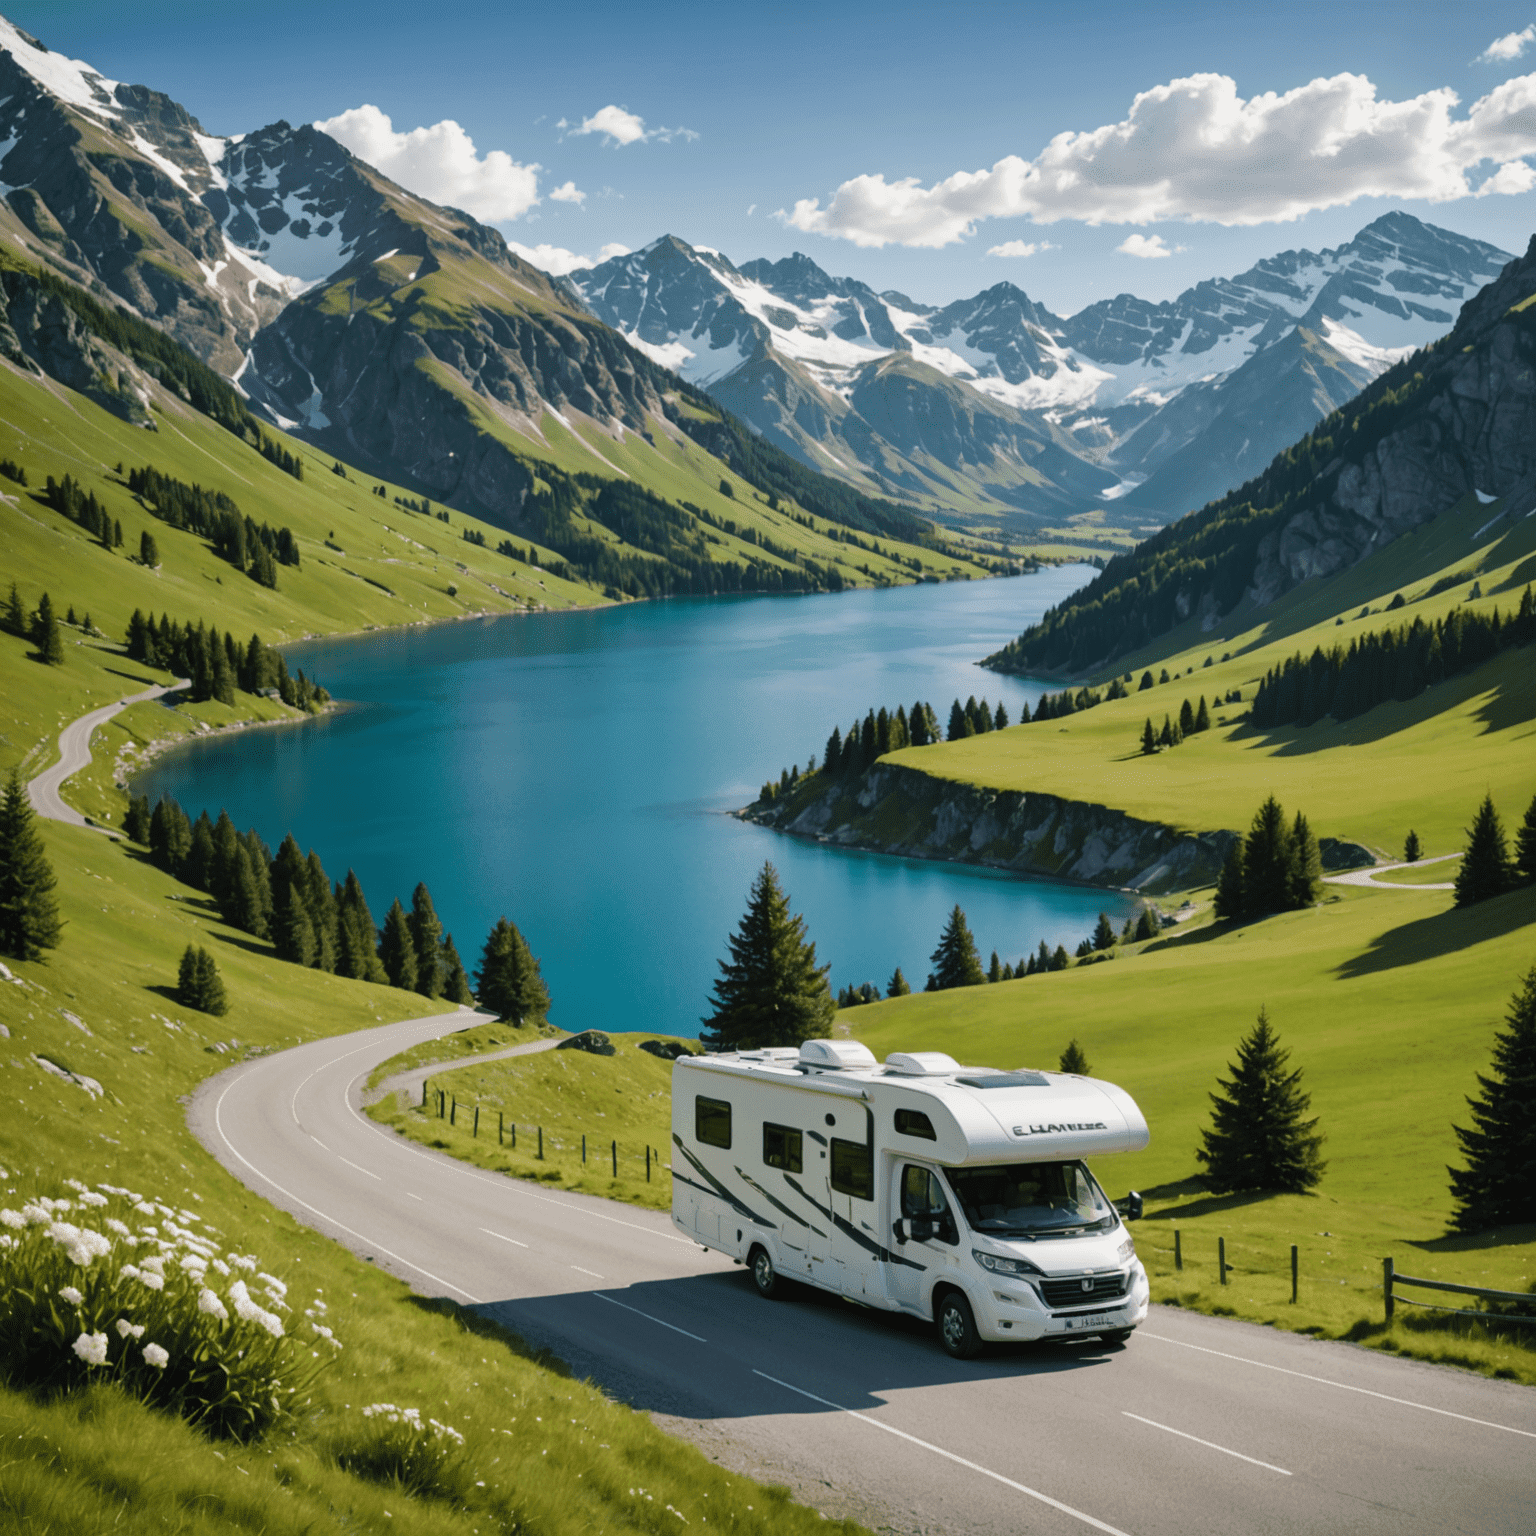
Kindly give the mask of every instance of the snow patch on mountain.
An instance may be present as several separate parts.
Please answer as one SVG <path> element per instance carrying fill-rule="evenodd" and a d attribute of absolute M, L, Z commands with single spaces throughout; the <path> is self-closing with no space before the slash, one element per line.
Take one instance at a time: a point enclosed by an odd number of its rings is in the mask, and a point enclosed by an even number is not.
<path fill-rule="evenodd" d="M 19 66 L 59 99 L 101 117 L 117 117 L 121 111 L 115 99 L 119 82 L 107 79 L 86 62 L 72 59 L 41 47 L 4 17 L 0 17 L 0 48 L 9 53 Z"/>
<path fill-rule="evenodd" d="M 1410 343 L 1393 347 L 1375 346 L 1354 330 L 1340 322 L 1325 316 L 1322 327 L 1325 341 L 1344 357 L 1375 376 L 1379 376 L 1395 363 L 1413 352 L 1420 343 Z"/>

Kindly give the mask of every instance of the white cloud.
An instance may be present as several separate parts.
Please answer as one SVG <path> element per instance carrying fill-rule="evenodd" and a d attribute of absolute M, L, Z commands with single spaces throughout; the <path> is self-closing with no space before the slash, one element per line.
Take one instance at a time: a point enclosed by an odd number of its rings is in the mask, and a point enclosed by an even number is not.
<path fill-rule="evenodd" d="M 613 257 L 630 254 L 629 248 L 617 243 L 604 244 L 596 258 L 578 253 L 550 244 L 528 246 L 515 241 L 507 241 L 508 247 L 517 255 L 543 271 L 556 276 L 566 275 L 573 271 L 589 269 Z"/>
<path fill-rule="evenodd" d="M 551 200 L 556 201 L 573 203 L 579 205 L 585 202 L 587 194 L 577 189 L 573 181 L 568 181 L 550 192 L 549 196 Z"/>
<path fill-rule="evenodd" d="M 1520 58 L 1530 43 L 1536 40 L 1536 26 L 1527 25 L 1523 30 L 1506 34 L 1494 40 L 1474 62 L 1490 63 L 1505 62 Z"/>
<path fill-rule="evenodd" d="M 1060 248 L 1049 242 L 1028 242 L 1021 240 L 1012 240 L 989 248 L 986 253 L 989 257 L 1014 258 L 1027 258 L 1043 251 Z"/>
<path fill-rule="evenodd" d="M 435 202 L 459 208 L 484 221 L 515 220 L 538 202 L 537 165 L 519 165 L 505 151 L 493 150 L 480 157 L 469 134 L 453 119 L 403 132 L 395 132 L 390 117 L 374 105 L 365 104 L 313 125 L 336 139 L 360 158 L 405 188 Z"/>
<path fill-rule="evenodd" d="M 575 136 L 600 133 L 618 148 L 633 143 L 651 141 L 670 142 L 674 137 L 689 140 L 697 139 L 699 135 L 691 129 L 662 127 L 647 129 L 643 118 L 618 105 L 608 104 L 575 126 L 563 118 L 557 126 L 569 134 Z"/>
<path fill-rule="evenodd" d="M 1445 201 L 1475 195 L 1475 171 L 1489 160 L 1502 168 L 1536 152 L 1536 74 L 1512 78 L 1473 104 L 1463 118 L 1452 115 L 1460 99 L 1446 86 L 1400 102 L 1379 99 L 1372 81 L 1353 73 L 1318 79 L 1283 94 L 1265 93 L 1244 101 L 1230 77 L 1203 73 L 1138 94 L 1124 120 L 1087 131 L 1058 134 L 1033 161 L 1009 155 L 987 169 L 957 173 L 926 188 L 914 176 L 889 183 L 881 173 L 844 181 L 824 208 L 819 199 L 801 199 L 783 220 L 797 229 L 848 239 L 861 246 L 942 247 L 970 236 L 981 219 L 1027 216 L 1042 224 L 1070 218 L 1092 224 L 1142 224 L 1176 219 L 1245 226 L 1284 221 L 1370 196 Z M 1501 169 L 1492 179 L 1497 191 L 1515 190 L 1520 172 Z"/>
<path fill-rule="evenodd" d="M 1115 249 L 1119 253 L 1145 259 L 1151 259 L 1169 257 L 1177 251 L 1183 251 L 1185 247 L 1168 247 L 1162 236 L 1155 234 L 1149 237 L 1133 232 Z"/>

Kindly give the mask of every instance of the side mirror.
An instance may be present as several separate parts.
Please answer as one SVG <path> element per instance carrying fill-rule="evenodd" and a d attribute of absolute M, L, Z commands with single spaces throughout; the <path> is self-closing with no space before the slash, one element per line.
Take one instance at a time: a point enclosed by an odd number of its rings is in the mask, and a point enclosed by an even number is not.
<path fill-rule="evenodd" d="M 904 1219 L 899 1218 L 894 1222 L 892 1230 L 895 1242 L 899 1245 L 904 1245 L 907 1240 L 906 1224 Z"/>
<path fill-rule="evenodd" d="M 924 1242 L 932 1240 L 934 1235 L 934 1223 L 930 1217 L 913 1217 L 910 1222 L 911 1236 L 914 1241 Z"/>
<path fill-rule="evenodd" d="M 1120 1203 L 1118 1209 L 1123 1220 L 1139 1220 L 1143 1214 L 1143 1200 L 1140 1193 L 1133 1190 Z"/>

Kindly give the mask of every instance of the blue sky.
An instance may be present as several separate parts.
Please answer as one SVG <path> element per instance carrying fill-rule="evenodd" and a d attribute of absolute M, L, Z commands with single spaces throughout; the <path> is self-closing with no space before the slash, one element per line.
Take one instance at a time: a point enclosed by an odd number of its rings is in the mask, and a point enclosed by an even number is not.
<path fill-rule="evenodd" d="M 1536 79 L 1536 35 L 1480 60 L 1494 40 L 1523 32 L 1536 13 L 1506 5 L 1292 4 L 1283 8 L 1201 4 L 693 5 L 333 4 L 269 0 L 257 9 L 192 4 L 13 3 L 5 13 L 54 49 L 87 60 L 111 78 L 155 85 L 183 103 L 214 133 L 238 133 L 272 121 L 346 120 L 357 141 L 400 153 L 390 172 L 425 195 L 464 202 L 518 243 L 595 256 L 607 245 L 636 248 L 667 231 L 740 260 L 803 250 L 825 268 L 942 303 L 1008 278 L 1061 314 L 1122 290 L 1158 299 L 1282 249 L 1338 244 L 1390 207 L 1521 252 L 1536 228 Z M 1117 133 L 1138 95 L 1207 74 L 1232 80 L 1181 88 L 1143 106 L 1134 134 Z M 1433 199 L 1497 175 L 1515 192 Z M 1112 165 L 1114 188 L 1082 190 L 1081 168 Z M 415 141 L 387 138 L 450 121 L 460 126 Z M 1053 138 L 1101 130 L 1100 138 L 1061 145 L 1039 162 Z M 1470 125 L 1469 108 L 1493 91 L 1502 94 Z M 1205 149 L 1214 124 L 1228 134 L 1220 151 Z M 1310 81 L 1348 74 L 1356 80 L 1308 90 Z M 1301 215 L 1281 223 L 1268 216 L 1283 206 Z M 934 190 L 959 172 L 979 179 Z M 1254 105 L 1269 92 L 1291 101 Z"/>

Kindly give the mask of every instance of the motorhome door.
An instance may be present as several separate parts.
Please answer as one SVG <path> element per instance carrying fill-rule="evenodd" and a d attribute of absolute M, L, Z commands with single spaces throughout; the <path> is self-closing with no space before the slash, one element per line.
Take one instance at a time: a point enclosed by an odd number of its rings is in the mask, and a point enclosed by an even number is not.
<path fill-rule="evenodd" d="M 848 1126 L 842 1137 L 834 1130 L 829 1138 L 828 1201 L 834 1225 L 831 1235 L 832 1283 L 845 1294 L 859 1296 L 878 1288 L 875 1265 L 881 1243 L 876 1221 L 873 1116 L 861 1105 L 839 1116 L 839 1129 Z"/>
<path fill-rule="evenodd" d="M 934 1270 L 948 1266 L 958 1244 L 958 1229 L 939 1177 L 929 1168 L 917 1163 L 902 1163 L 892 1184 L 890 1226 L 892 1237 L 890 1247 L 897 1260 L 887 1265 L 889 1293 L 903 1308 L 922 1312 Z M 899 1221 L 908 1239 L 904 1244 L 896 1241 L 894 1229 Z"/>

